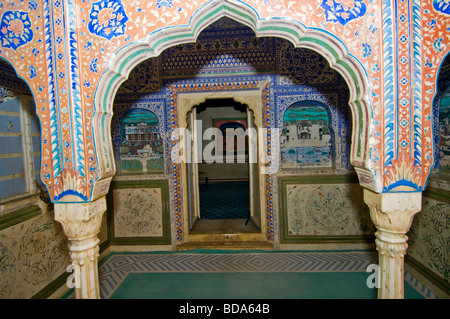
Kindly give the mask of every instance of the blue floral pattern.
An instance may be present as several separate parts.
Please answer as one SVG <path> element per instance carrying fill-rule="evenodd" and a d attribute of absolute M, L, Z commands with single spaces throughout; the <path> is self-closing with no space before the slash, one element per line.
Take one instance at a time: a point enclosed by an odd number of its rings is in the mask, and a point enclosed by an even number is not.
<path fill-rule="evenodd" d="M 346 24 L 350 21 L 361 17 L 365 14 L 367 9 L 366 5 L 363 0 L 323 0 L 321 6 L 324 10 L 326 18 L 326 21 L 337 22 L 344 26 Z"/>
<path fill-rule="evenodd" d="M 31 0 L 27 3 L 29 4 L 29 9 L 32 10 L 37 10 L 37 9 L 39 5 L 36 0 Z"/>
<path fill-rule="evenodd" d="M 35 67 L 33 66 L 28 66 L 28 67 L 30 71 L 30 79 L 32 79 L 36 77 L 37 75 L 37 71 Z"/>
<path fill-rule="evenodd" d="M 93 4 L 90 14 L 90 21 L 88 27 L 90 32 L 97 35 L 107 38 L 109 40 L 114 37 L 125 34 L 126 24 L 128 18 L 126 14 L 123 6 L 121 0 L 101 0 Z"/>
<path fill-rule="evenodd" d="M 173 0 L 157 0 L 156 3 L 156 5 L 157 9 L 161 9 L 162 7 L 166 6 L 170 8 L 173 8 Z"/>
<path fill-rule="evenodd" d="M 6 11 L 3 15 L 0 22 L 0 37 L 1 45 L 5 48 L 11 48 L 15 50 L 19 47 L 31 41 L 33 37 L 33 32 L 31 26 L 31 22 L 27 12 L 19 11 Z"/>
<path fill-rule="evenodd" d="M 433 8 L 437 11 L 450 15 L 450 1 L 448 0 L 433 0 Z"/>

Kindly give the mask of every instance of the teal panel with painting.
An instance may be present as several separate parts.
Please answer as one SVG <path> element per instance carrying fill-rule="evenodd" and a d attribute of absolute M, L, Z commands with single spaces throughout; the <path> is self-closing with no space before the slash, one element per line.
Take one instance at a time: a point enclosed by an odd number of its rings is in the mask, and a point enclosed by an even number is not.
<path fill-rule="evenodd" d="M 283 119 L 283 125 L 280 142 L 282 167 L 287 168 L 310 167 L 332 167 L 332 154 L 331 150 L 332 136 L 330 129 L 329 116 L 325 107 L 312 103 L 296 103 L 291 106 L 285 111 Z"/>
<path fill-rule="evenodd" d="M 120 127 L 121 131 L 120 156 L 120 167 L 121 173 L 147 173 L 151 174 L 164 172 L 164 147 L 163 140 L 160 133 L 159 126 L 159 121 L 156 115 L 151 111 L 140 109 L 134 109 L 126 114 L 123 118 Z"/>

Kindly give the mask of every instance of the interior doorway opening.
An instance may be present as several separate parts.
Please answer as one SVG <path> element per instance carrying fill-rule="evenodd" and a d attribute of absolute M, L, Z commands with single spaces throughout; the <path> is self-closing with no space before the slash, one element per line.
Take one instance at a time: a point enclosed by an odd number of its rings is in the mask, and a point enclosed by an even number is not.
<path fill-rule="evenodd" d="M 249 142 L 254 132 L 253 115 L 247 105 L 237 102 L 232 98 L 222 98 L 218 99 L 209 99 L 193 108 L 189 117 L 189 128 L 192 133 L 190 148 L 193 160 L 188 169 L 190 194 L 189 198 L 190 234 L 224 234 L 261 233 L 259 210 L 259 197 L 254 195 L 259 191 L 257 185 L 258 177 L 257 163 L 252 163 L 250 154 L 256 151 L 257 144 Z"/>

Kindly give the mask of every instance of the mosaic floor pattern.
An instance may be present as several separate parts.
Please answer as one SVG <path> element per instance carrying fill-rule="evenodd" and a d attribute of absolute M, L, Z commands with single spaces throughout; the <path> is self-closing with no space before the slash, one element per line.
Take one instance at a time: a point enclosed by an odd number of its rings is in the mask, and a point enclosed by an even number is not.
<path fill-rule="evenodd" d="M 99 279 L 102 299 L 118 298 L 175 298 L 220 298 L 204 292 L 209 286 L 213 286 L 230 285 L 234 282 L 246 285 L 258 282 L 253 291 L 261 290 L 254 296 L 260 295 L 261 291 L 272 285 L 283 291 L 282 281 L 294 288 L 293 284 L 321 287 L 325 284 L 347 290 L 345 280 L 358 280 L 359 289 L 371 290 L 368 296 L 376 295 L 375 290 L 367 288 L 366 279 L 370 274 L 365 271 L 369 265 L 377 263 L 377 253 L 369 251 L 321 252 L 288 252 L 196 250 L 185 252 L 114 253 L 103 260 L 99 266 Z M 405 299 L 407 291 L 411 299 L 422 298 L 437 298 L 434 294 L 408 273 L 405 273 Z M 292 298 L 310 298 L 309 295 L 294 294 Z M 251 298 L 251 291 L 243 298 Z M 333 298 L 333 294 L 319 296 Z M 282 298 L 288 294 L 277 294 Z M 359 298 L 354 297 L 350 294 L 347 298 Z M 239 294 L 233 296 L 239 299 Z"/>

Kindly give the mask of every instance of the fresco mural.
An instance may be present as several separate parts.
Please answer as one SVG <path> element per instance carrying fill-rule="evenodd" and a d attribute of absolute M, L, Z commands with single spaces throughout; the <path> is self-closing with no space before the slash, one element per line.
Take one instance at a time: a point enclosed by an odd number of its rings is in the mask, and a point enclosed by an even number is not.
<path fill-rule="evenodd" d="M 159 130 L 159 122 L 157 116 L 153 113 L 149 111 L 140 109 L 134 109 L 126 114 L 123 119 L 121 125 L 120 161 L 120 173 L 164 173 L 164 149 L 163 142 Z"/>
<path fill-rule="evenodd" d="M 283 126 L 281 136 L 281 159 L 282 167 L 286 168 L 305 167 L 332 167 L 331 144 L 331 133 L 329 127 L 329 118 L 326 109 L 320 106 L 314 105 L 309 106 L 294 104 L 287 109 L 283 118 Z"/>

